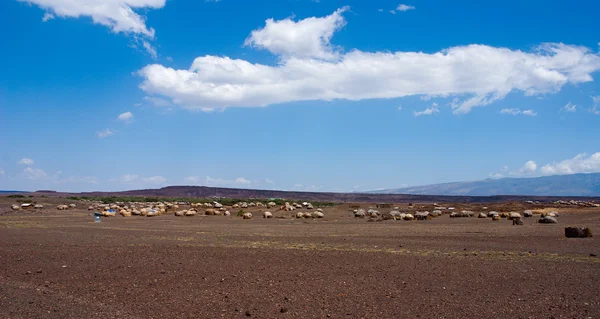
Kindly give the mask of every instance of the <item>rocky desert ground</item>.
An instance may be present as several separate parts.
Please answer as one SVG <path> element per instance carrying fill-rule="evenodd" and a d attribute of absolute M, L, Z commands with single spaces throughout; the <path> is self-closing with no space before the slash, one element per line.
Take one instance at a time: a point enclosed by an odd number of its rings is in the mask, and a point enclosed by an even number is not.
<path fill-rule="evenodd" d="M 596 238 L 564 238 L 564 228 L 568 226 L 588 227 L 596 234 L 600 229 L 600 208 L 518 202 L 465 204 L 464 203 L 395 204 L 401 212 L 432 211 L 435 205 L 479 212 L 496 211 L 500 212 L 532 210 L 535 216 L 523 219 L 524 225 L 515 225 L 507 219 L 493 221 L 489 218 L 450 218 L 447 213 L 429 220 L 393 220 L 371 221 L 354 217 L 353 209 L 375 207 L 367 203 L 344 204 L 332 207 L 322 207 L 325 217 L 321 219 L 296 219 L 293 212 L 262 208 L 249 208 L 255 217 L 247 220 L 237 216 L 203 216 L 177 217 L 172 214 L 150 217 L 139 216 L 102 218 L 100 223 L 95 222 L 87 203 L 59 198 L 29 198 L 44 205 L 44 209 L 12 211 L 15 198 L 0 196 L 0 317 L 7 318 L 425 318 L 600 318 L 600 244 Z M 558 224 L 537 224 L 540 212 L 559 211 Z M 58 211 L 55 205 L 75 203 L 78 208 Z M 273 219 L 260 218 L 266 209 L 273 213 Z M 395 208 L 379 209 L 383 214 Z"/>

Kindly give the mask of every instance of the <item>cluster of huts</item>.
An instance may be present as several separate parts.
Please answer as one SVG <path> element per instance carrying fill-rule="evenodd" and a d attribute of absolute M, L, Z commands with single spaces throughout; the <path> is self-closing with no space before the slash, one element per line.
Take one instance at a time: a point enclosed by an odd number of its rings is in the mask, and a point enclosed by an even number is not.
<path fill-rule="evenodd" d="M 377 210 L 371 208 L 366 211 L 363 209 L 354 209 L 353 212 L 355 218 L 369 218 L 369 220 L 403 220 L 407 221 L 418 220 L 427 220 L 447 214 L 450 218 L 473 217 L 477 216 L 479 218 L 489 218 L 494 221 L 498 221 L 504 219 L 511 220 L 514 225 L 523 225 L 522 218 L 526 218 L 533 217 L 533 212 L 530 210 L 525 210 L 523 214 L 516 212 L 503 212 L 501 213 L 494 211 L 476 213 L 468 210 L 456 211 L 452 206 L 452 209 L 443 208 L 447 211 L 442 211 L 442 209 L 437 207 L 432 212 L 426 211 L 417 211 L 413 213 L 407 213 L 398 211 L 398 207 L 395 207 L 390 213 L 381 213 Z M 538 222 L 541 223 L 557 223 L 558 212 L 553 211 L 548 213 L 542 213 Z"/>
<path fill-rule="evenodd" d="M 555 201 L 554 204 L 561 205 L 577 206 L 586 207 L 600 207 L 600 204 L 588 201 L 574 200 L 564 201 L 566 200 L 557 200 L 559 201 Z"/>
<path fill-rule="evenodd" d="M 199 203 L 171 202 L 160 202 L 150 203 L 146 202 L 140 203 L 136 202 L 107 204 L 95 203 L 89 206 L 88 210 L 100 211 L 99 214 L 105 217 L 113 217 L 118 214 L 124 217 L 137 216 L 143 216 L 150 217 L 168 214 L 172 214 L 177 217 L 202 215 L 205 216 L 231 216 L 229 209 L 223 204 L 216 202 Z M 250 212 L 244 212 L 243 209 L 252 208 L 265 208 L 269 209 L 278 206 L 273 202 L 269 202 L 265 204 L 258 202 L 241 202 L 231 205 L 230 209 L 240 209 L 238 215 L 244 219 L 252 219 L 254 215 Z M 279 209 L 286 211 L 294 210 L 299 207 L 309 210 L 315 209 L 311 203 L 306 202 L 302 204 L 291 203 L 287 203 Z M 308 212 L 304 213 L 298 213 L 291 217 L 302 218 L 322 218 L 325 216 L 321 208 L 312 213 Z M 261 213 L 263 218 L 273 218 L 274 214 L 269 211 L 266 211 Z M 183 206 L 190 206 L 184 209 Z M 288 208 L 293 207 L 293 209 Z"/>
<path fill-rule="evenodd" d="M 11 209 L 14 210 L 27 210 L 44 209 L 44 206 L 40 204 L 27 203 L 26 203 L 19 204 L 15 204 L 11 205 Z"/>

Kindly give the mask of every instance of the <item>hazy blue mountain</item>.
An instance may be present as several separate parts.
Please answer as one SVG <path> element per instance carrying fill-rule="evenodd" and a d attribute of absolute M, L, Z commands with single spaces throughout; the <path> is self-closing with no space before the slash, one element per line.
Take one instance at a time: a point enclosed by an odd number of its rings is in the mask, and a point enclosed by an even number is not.
<path fill-rule="evenodd" d="M 453 195 L 476 196 L 507 195 L 525 195 L 548 196 L 600 196 L 600 173 L 594 173 L 592 174 L 581 174 L 549 176 L 532 178 L 513 178 L 491 179 L 476 181 L 447 183 L 374 191 L 369 193 L 396 194 L 435 195 Z"/>

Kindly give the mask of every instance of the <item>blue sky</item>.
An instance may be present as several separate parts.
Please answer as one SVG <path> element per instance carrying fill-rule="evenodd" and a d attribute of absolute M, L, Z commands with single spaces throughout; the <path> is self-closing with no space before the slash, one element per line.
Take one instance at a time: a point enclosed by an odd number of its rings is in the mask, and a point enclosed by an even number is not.
<path fill-rule="evenodd" d="M 0 189 L 82 191 L 151 188 L 173 185 L 199 185 L 296 190 L 355 191 L 488 178 L 600 172 L 600 61 L 597 16 L 600 6 L 597 1 L 409 1 L 344 1 L 322 0 L 253 1 L 117 0 L 111 1 L 81 0 L 75 4 L 65 0 L 0 1 L 2 46 L 0 65 Z"/>

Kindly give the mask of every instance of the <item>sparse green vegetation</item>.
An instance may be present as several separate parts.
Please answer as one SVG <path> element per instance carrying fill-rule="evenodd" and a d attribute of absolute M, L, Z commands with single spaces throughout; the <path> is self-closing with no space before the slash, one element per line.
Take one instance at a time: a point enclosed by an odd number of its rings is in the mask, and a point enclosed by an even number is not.
<path fill-rule="evenodd" d="M 238 218 L 239 217 L 242 217 L 245 213 L 243 210 L 239 210 L 237 213 Z"/>
<path fill-rule="evenodd" d="M 15 194 L 6 196 L 8 198 L 23 198 L 26 196 L 18 194 Z"/>

